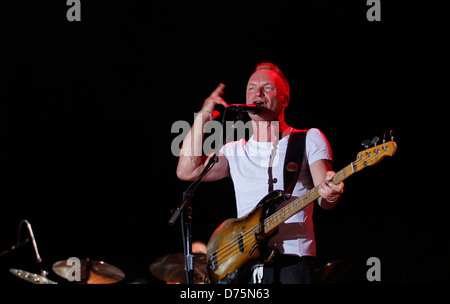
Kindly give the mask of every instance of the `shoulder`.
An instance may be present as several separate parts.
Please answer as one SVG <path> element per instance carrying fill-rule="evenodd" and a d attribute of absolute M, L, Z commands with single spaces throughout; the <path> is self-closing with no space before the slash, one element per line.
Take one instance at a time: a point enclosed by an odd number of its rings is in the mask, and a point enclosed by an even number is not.
<path fill-rule="evenodd" d="M 307 140 L 314 140 L 319 141 L 323 140 L 327 141 L 327 140 L 324 134 L 317 128 L 312 128 L 307 131 Z"/>
<path fill-rule="evenodd" d="M 314 147 L 321 146 L 325 146 L 323 145 L 330 146 L 326 137 L 319 129 L 315 128 L 312 128 L 307 131 L 306 138 L 306 145 L 309 146 L 316 146 Z"/>
<path fill-rule="evenodd" d="M 325 159 L 332 160 L 332 155 L 331 148 L 328 141 L 326 137 L 319 129 L 315 128 L 311 128 L 307 133 L 306 138 L 306 151 L 308 158 L 310 164 L 315 161 L 321 159 Z"/>
<path fill-rule="evenodd" d="M 224 145 L 221 149 L 220 152 L 225 156 L 231 155 L 235 155 L 234 152 L 238 151 L 244 148 L 247 143 L 248 142 L 244 139 L 239 139 L 241 140 L 229 142 Z"/>

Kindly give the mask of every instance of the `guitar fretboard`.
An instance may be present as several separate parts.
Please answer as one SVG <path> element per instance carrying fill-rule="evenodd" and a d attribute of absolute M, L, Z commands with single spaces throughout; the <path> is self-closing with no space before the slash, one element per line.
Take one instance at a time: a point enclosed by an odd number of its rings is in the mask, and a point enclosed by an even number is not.
<path fill-rule="evenodd" d="M 320 197 L 318 191 L 320 186 L 316 186 L 303 196 L 296 199 L 270 216 L 264 220 L 264 232 L 267 233 L 271 231 L 286 220 L 294 215 L 314 201 Z M 338 184 L 350 176 L 357 171 L 361 170 L 366 164 L 362 164 L 357 161 L 353 162 L 335 174 L 332 180 L 327 183 L 331 183 Z M 362 165 L 363 167 L 359 167 Z"/>

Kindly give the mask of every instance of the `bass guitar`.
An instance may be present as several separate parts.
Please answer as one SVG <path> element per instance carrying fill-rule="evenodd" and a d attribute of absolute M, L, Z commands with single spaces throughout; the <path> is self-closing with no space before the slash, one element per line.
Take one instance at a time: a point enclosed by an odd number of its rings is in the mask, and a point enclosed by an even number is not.
<path fill-rule="evenodd" d="M 269 238 L 275 234 L 277 226 L 319 198 L 318 185 L 301 197 L 295 199 L 278 210 L 276 210 L 282 202 L 287 200 L 282 190 L 273 191 L 263 198 L 249 214 L 239 219 L 228 219 L 219 226 L 212 235 L 207 245 L 207 270 L 210 282 L 214 284 L 226 284 L 239 282 L 245 272 L 254 264 L 267 262 L 267 258 L 262 255 Z M 398 148 L 393 140 L 360 152 L 357 156 L 356 160 L 335 174 L 333 179 L 326 183 L 338 184 L 353 174 L 369 166 L 375 165 L 387 156 L 393 156 Z"/>

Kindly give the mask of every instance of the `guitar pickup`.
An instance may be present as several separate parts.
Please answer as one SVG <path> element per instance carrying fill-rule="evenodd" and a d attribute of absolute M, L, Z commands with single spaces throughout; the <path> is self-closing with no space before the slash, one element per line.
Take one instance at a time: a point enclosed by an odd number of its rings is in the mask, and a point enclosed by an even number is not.
<path fill-rule="evenodd" d="M 244 251 L 244 244 L 242 234 L 239 234 L 238 239 L 238 243 L 239 249 L 241 252 L 242 254 Z"/>

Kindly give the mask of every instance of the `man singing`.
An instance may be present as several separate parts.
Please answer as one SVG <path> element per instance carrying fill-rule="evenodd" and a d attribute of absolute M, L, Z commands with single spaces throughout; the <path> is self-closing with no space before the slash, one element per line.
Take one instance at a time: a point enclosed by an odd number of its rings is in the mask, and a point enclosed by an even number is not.
<path fill-rule="evenodd" d="M 246 216 L 271 190 L 283 190 L 284 161 L 292 128 L 285 123 L 284 114 L 290 100 L 290 88 L 287 80 L 279 68 L 271 63 L 260 63 L 248 81 L 246 92 L 246 103 L 250 105 L 259 105 L 262 111 L 258 114 L 249 114 L 252 121 L 253 135 L 248 141 L 241 140 L 228 143 L 220 149 L 218 162 L 208 174 L 204 177 L 203 181 L 214 181 L 227 177 L 231 178 L 235 189 L 237 212 L 238 217 Z M 311 259 L 316 255 L 315 238 L 312 218 L 313 206 L 312 203 L 280 225 L 278 233 L 269 241 L 268 246 L 277 250 L 280 254 L 274 262 L 265 264 L 262 276 L 254 276 L 256 283 L 261 282 L 265 284 L 278 283 L 288 284 L 313 283 Z M 335 207 L 343 192 L 344 184 L 324 183 L 333 178 L 331 149 L 325 136 L 317 129 L 312 128 L 306 132 L 304 155 L 300 173 L 292 193 L 292 197 L 301 197 L 314 187 L 320 185 L 318 203 L 320 207 L 328 210 Z M 180 154 L 176 175 L 182 180 L 195 180 L 215 153 L 199 156 L 193 151 L 201 151 L 203 139 L 203 126 L 214 118 L 216 105 L 229 106 L 221 97 L 225 86 L 221 83 L 205 101 L 183 143 Z"/>

